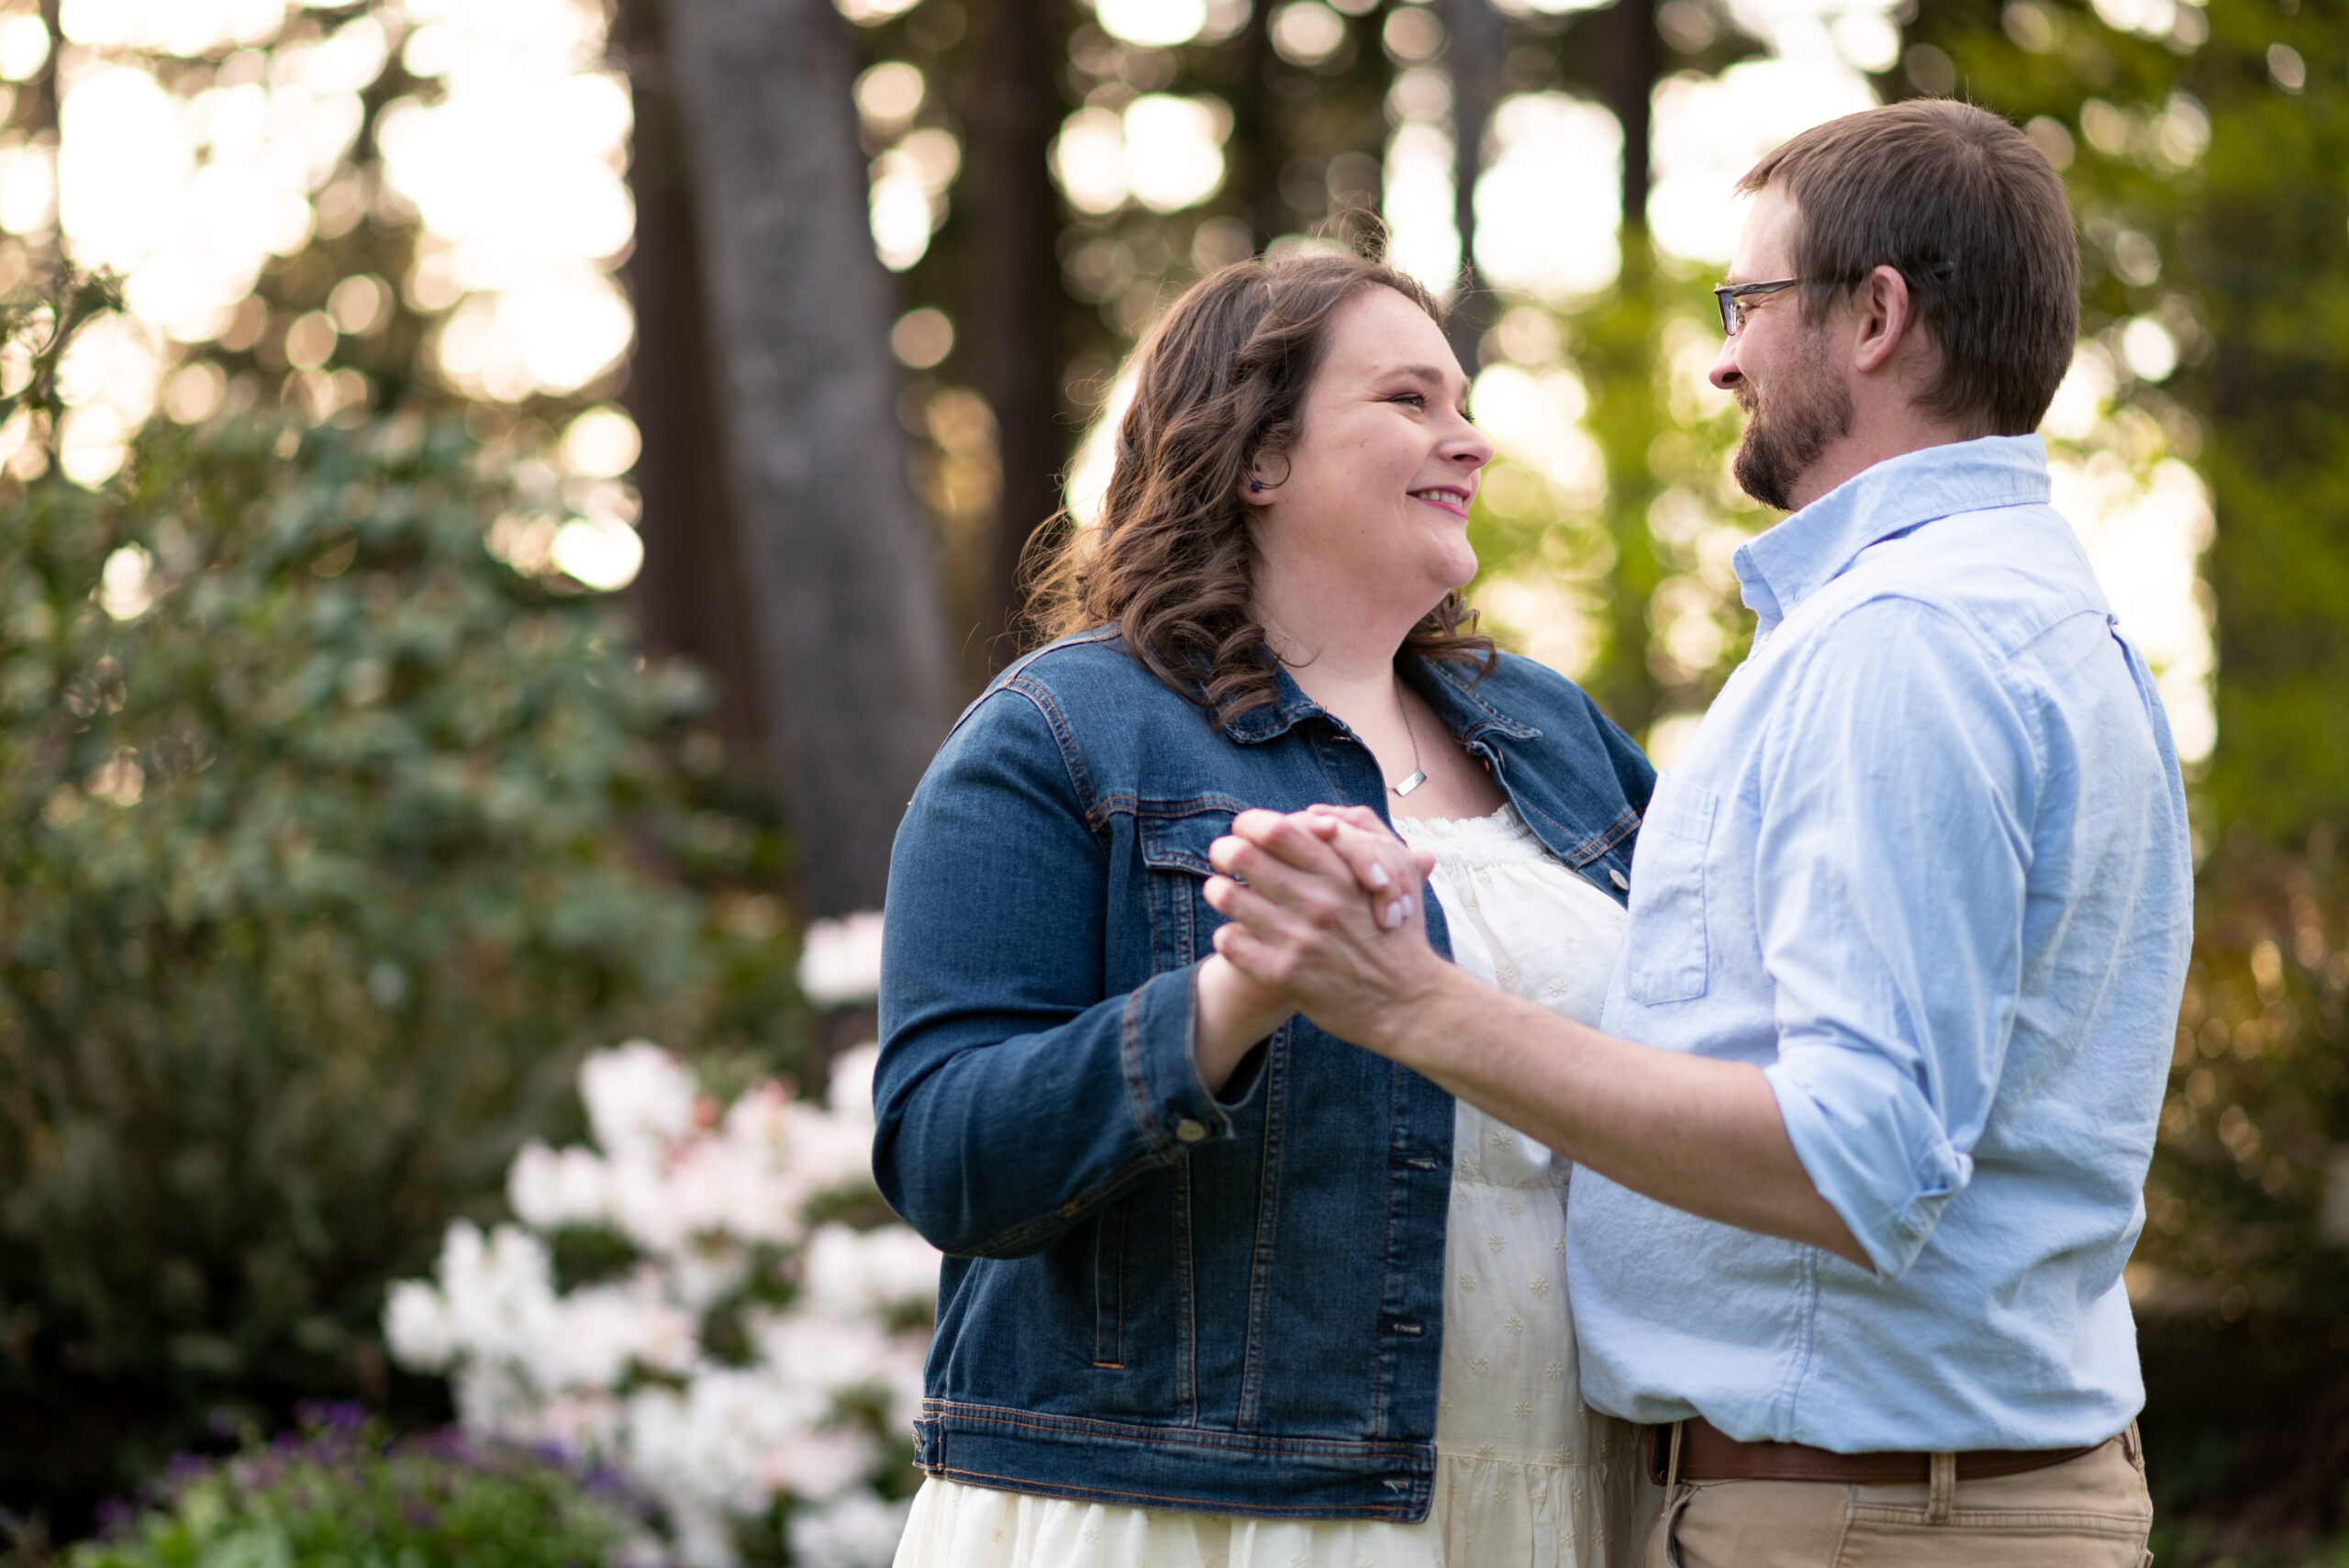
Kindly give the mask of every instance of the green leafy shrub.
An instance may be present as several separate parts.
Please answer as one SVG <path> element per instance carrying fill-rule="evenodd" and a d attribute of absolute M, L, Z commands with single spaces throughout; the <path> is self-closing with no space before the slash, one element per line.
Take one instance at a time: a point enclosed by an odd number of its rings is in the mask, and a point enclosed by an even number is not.
<path fill-rule="evenodd" d="M 774 1045 L 798 1020 L 775 902 L 740 890 L 777 865 L 774 828 L 699 803 L 663 744 L 701 697 L 689 672 L 644 662 L 611 602 L 518 573 L 484 550 L 485 530 L 518 501 L 461 430 L 402 419 L 291 433 L 250 422 L 149 430 L 121 476 L 95 492 L 50 475 L 0 479 L 0 1507 L 46 1511 L 58 1533 L 185 1442 L 216 1406 L 281 1413 L 298 1396 L 384 1390 L 377 1327 L 386 1281 L 424 1270 L 451 1217 L 485 1213 L 521 1141 L 569 1129 L 568 1086 L 581 1051 L 640 1032 L 692 1048 Z"/>
<path fill-rule="evenodd" d="M 139 1510 L 118 1505 L 103 1537 L 66 1553 L 65 1568 L 588 1568 L 622 1562 L 651 1568 L 662 1559 L 625 1485 L 607 1473 L 575 1473 L 551 1454 L 480 1441 L 452 1429 L 395 1442 L 350 1406 L 306 1409 L 303 1429 L 213 1463 L 183 1457 Z"/>

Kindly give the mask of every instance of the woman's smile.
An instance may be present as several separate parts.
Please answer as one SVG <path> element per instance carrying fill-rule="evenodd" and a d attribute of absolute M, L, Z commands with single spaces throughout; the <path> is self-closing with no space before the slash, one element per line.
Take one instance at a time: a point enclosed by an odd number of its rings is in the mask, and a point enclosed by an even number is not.
<path fill-rule="evenodd" d="M 1464 521 L 1469 517 L 1469 508 L 1473 499 L 1473 491 L 1452 485 L 1442 485 L 1415 490 L 1408 493 L 1411 498 L 1435 507 Z"/>

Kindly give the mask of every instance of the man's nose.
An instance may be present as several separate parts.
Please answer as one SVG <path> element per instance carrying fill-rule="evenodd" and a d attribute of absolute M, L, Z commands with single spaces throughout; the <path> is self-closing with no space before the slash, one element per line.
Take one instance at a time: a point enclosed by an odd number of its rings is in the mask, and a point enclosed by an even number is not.
<path fill-rule="evenodd" d="M 1724 391 L 1733 390 L 1742 378 L 1738 364 L 1738 340 L 1732 337 L 1725 339 L 1709 373 L 1709 379 L 1713 385 Z"/>

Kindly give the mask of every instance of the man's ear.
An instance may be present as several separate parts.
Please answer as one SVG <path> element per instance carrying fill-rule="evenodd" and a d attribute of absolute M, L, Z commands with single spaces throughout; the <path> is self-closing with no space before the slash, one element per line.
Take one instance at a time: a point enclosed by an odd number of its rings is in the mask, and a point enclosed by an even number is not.
<path fill-rule="evenodd" d="M 1887 265 L 1877 265 L 1854 292 L 1854 366 L 1864 373 L 1872 373 L 1893 362 L 1905 349 L 1920 342 L 1913 297 L 1901 272 Z"/>

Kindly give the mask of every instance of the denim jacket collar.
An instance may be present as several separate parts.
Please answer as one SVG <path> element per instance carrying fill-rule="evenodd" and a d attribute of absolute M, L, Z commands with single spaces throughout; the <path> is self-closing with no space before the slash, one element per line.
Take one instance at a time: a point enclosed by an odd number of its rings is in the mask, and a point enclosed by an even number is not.
<path fill-rule="evenodd" d="M 1541 730 L 1503 715 L 1484 700 L 1475 689 L 1474 672 L 1447 662 L 1405 653 L 1398 662 L 1405 678 L 1432 706 L 1455 739 L 1465 744 L 1491 731 L 1519 740 L 1539 739 Z M 1258 744 L 1280 736 L 1303 720 L 1327 711 L 1304 692 L 1285 667 L 1275 670 L 1275 702 L 1269 706 L 1255 707 L 1227 719 L 1221 727 L 1229 738 L 1241 744 Z"/>
<path fill-rule="evenodd" d="M 2038 435 L 1987 438 L 1922 449 L 1876 463 L 1739 548 L 1732 558 L 1745 605 L 1759 616 L 1758 633 L 1768 633 L 1807 597 L 1842 573 L 1869 546 L 1944 517 L 1988 508 L 2047 503 L 2051 494 L 2044 445 Z"/>

